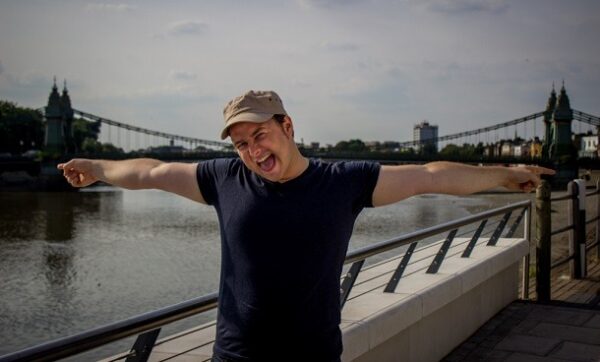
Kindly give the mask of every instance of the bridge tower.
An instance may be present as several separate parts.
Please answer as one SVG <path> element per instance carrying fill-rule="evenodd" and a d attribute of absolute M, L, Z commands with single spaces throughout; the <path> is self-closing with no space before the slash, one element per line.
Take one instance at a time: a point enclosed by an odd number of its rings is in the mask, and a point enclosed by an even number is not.
<path fill-rule="evenodd" d="M 554 178 L 554 182 L 558 185 L 566 184 L 570 180 L 577 178 L 578 174 L 577 155 L 577 150 L 573 143 L 571 125 L 573 118 L 573 111 L 570 106 L 570 102 L 565 89 L 564 80 L 552 114 L 551 137 L 548 150 L 549 159 L 552 161 L 557 172 Z"/>
<path fill-rule="evenodd" d="M 54 79 L 53 87 L 48 99 L 48 104 L 45 110 L 46 127 L 45 128 L 45 150 L 61 154 L 66 153 L 74 152 L 72 128 L 73 116 L 73 111 L 65 80 L 62 96 L 58 94 L 58 89 L 56 83 L 56 79 Z"/>
<path fill-rule="evenodd" d="M 549 158 L 556 162 L 563 163 L 574 160 L 576 157 L 576 150 L 573 144 L 572 137 L 571 125 L 573 118 L 573 112 L 570 106 L 570 102 L 563 83 L 562 87 L 552 114 L 552 121 L 551 140 L 549 148 Z"/>
<path fill-rule="evenodd" d="M 551 142 L 553 137 L 552 132 L 552 117 L 557 100 L 553 82 L 552 90 L 545 109 L 543 123 L 544 121 L 545 131 L 543 140 L 542 153 L 542 157 L 545 159 L 549 159 L 549 150 Z"/>

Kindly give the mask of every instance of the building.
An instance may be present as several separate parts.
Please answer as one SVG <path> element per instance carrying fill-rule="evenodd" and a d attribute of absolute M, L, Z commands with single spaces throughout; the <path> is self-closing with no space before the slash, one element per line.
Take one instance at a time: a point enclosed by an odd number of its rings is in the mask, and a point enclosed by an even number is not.
<path fill-rule="evenodd" d="M 531 158 L 541 158 L 543 153 L 543 147 L 542 143 L 538 137 L 535 137 L 533 141 L 531 141 L 530 146 L 530 153 Z"/>
<path fill-rule="evenodd" d="M 413 140 L 415 143 L 415 149 L 420 152 L 425 150 L 428 154 L 429 152 L 436 153 L 438 150 L 437 138 L 438 138 L 438 125 L 431 125 L 425 120 L 420 123 L 414 126 L 413 131 Z"/>
<path fill-rule="evenodd" d="M 599 136 L 592 134 L 588 134 L 586 135 L 582 135 L 579 139 L 579 157 L 583 157 L 598 158 L 598 140 Z"/>

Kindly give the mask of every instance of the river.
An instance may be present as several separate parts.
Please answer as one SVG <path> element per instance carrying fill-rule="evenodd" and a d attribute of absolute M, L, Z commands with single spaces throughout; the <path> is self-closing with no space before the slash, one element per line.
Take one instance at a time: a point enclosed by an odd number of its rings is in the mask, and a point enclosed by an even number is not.
<path fill-rule="evenodd" d="M 169 194 L 153 190 L 129 191 L 106 187 L 94 187 L 71 193 L 0 192 L 0 355 L 39 343 L 71 334 L 212 292 L 217 289 L 220 263 L 219 228 L 216 214 L 212 208 Z M 353 249 L 422 228 L 528 198 L 522 194 L 486 194 L 461 197 L 438 195 L 422 195 L 386 207 L 364 210 L 358 218 L 350 245 Z M 133 344 L 130 339 L 74 360 L 83 360 L 126 350 Z M 163 329 L 163 336 L 212 318 L 214 314 L 209 314 Z"/>

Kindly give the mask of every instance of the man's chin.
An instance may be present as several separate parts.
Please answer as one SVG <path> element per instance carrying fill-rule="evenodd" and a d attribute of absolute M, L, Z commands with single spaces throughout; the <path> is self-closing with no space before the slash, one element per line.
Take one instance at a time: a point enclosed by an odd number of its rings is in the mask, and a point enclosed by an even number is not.
<path fill-rule="evenodd" d="M 279 177 L 272 175 L 267 175 L 263 173 L 259 174 L 264 178 L 268 180 L 268 181 L 275 182 L 279 182 L 281 181 L 281 177 Z"/>

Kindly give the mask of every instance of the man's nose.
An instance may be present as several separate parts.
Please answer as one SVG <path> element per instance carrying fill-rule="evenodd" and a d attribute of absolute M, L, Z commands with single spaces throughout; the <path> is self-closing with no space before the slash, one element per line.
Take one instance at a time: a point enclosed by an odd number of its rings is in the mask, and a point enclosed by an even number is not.
<path fill-rule="evenodd" d="M 250 153 L 251 155 L 255 157 L 260 156 L 261 149 L 259 145 L 253 142 L 249 145 Z"/>

